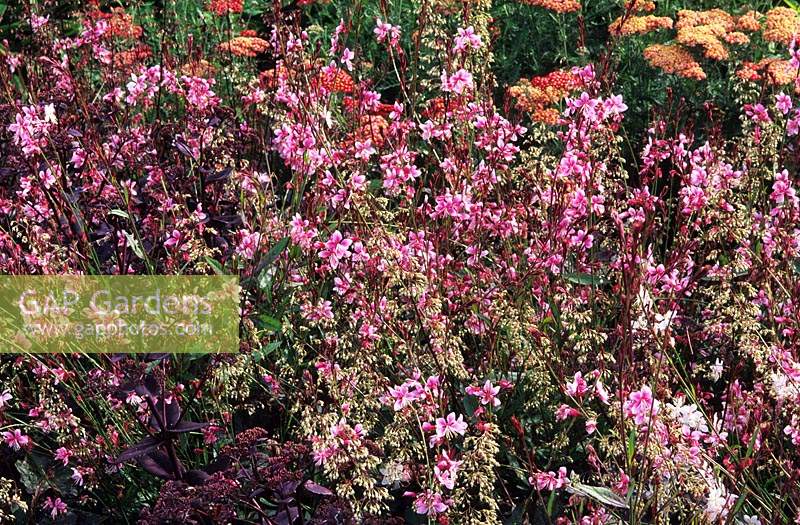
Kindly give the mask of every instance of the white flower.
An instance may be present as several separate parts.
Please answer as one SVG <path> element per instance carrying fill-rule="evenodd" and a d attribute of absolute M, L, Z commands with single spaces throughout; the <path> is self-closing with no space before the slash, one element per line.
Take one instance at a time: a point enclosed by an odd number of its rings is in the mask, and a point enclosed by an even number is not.
<path fill-rule="evenodd" d="M 722 375 L 724 369 L 722 361 L 718 357 L 715 362 L 711 367 L 711 376 L 714 381 L 719 381 Z"/>

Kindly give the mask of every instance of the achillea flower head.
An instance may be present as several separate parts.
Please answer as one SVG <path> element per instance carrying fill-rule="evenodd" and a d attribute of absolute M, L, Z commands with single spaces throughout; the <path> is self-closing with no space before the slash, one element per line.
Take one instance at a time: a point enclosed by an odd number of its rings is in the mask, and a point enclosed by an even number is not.
<path fill-rule="evenodd" d="M 788 45 L 800 30 L 800 16 L 792 9 L 784 7 L 779 7 L 769 10 L 766 14 L 766 19 L 764 23 L 763 38 L 767 41 L 782 43 Z"/>
<path fill-rule="evenodd" d="M 624 7 L 626 11 L 637 12 L 639 13 L 644 12 L 653 12 L 655 9 L 655 3 L 650 0 L 627 0 Z"/>
<path fill-rule="evenodd" d="M 686 48 L 679 44 L 655 44 L 646 48 L 643 54 L 645 58 L 652 67 L 686 78 L 701 80 L 705 79 L 706 75 L 700 65 Z"/>
<path fill-rule="evenodd" d="M 236 56 L 253 57 L 265 52 L 269 47 L 269 43 L 265 40 L 257 37 L 243 36 L 237 36 L 227 42 L 219 44 L 218 49 L 224 52 L 228 52 Z"/>
<path fill-rule="evenodd" d="M 208 10 L 213 13 L 219 16 L 223 16 L 229 13 L 241 13 L 243 10 L 243 0 L 211 0 L 208 5 Z"/>
<path fill-rule="evenodd" d="M 725 28 L 722 24 L 707 24 L 709 25 L 691 26 L 686 26 L 679 28 L 676 39 L 678 43 L 682 44 L 689 47 L 699 47 L 703 49 L 703 53 L 705 57 L 713 60 L 726 60 L 729 56 L 729 52 L 720 39 L 726 35 Z"/>
<path fill-rule="evenodd" d="M 621 35 L 644 34 L 652 32 L 661 29 L 671 29 L 673 26 L 673 20 L 668 17 L 660 17 L 652 15 L 647 15 L 643 16 L 635 16 L 627 18 L 623 21 L 622 17 L 615 19 L 609 26 L 609 32 Z"/>
<path fill-rule="evenodd" d="M 563 70 L 556 70 L 545 75 L 534 77 L 529 80 L 524 78 L 516 85 L 509 88 L 509 94 L 516 99 L 517 106 L 524 111 L 531 113 L 533 120 L 551 125 L 556 123 L 560 112 L 551 106 L 560 102 L 567 96 L 580 87 L 581 83 L 580 78 L 571 72 Z"/>
<path fill-rule="evenodd" d="M 356 85 L 352 77 L 344 70 L 334 66 L 323 69 L 319 77 L 320 85 L 329 92 L 336 93 L 354 93 Z"/>
<path fill-rule="evenodd" d="M 766 58 L 756 63 L 748 62 L 743 62 L 742 67 L 736 72 L 736 76 L 743 80 L 753 82 L 758 82 L 765 79 L 770 85 L 781 86 L 793 83 L 797 75 L 797 69 L 792 66 L 789 60 L 785 60 L 774 58 Z"/>
<path fill-rule="evenodd" d="M 521 0 L 521 2 L 526 4 L 544 8 L 545 9 L 559 13 L 569 13 L 581 11 L 581 4 L 576 0 Z"/>
<path fill-rule="evenodd" d="M 736 30 L 744 32 L 753 32 L 761 30 L 760 18 L 764 18 L 762 14 L 754 10 L 750 10 L 736 19 Z"/>
<path fill-rule="evenodd" d="M 133 17 L 125 12 L 123 8 L 119 7 L 114 7 L 109 14 L 98 10 L 90 12 L 88 16 L 95 21 L 103 20 L 107 25 L 102 37 L 107 39 L 116 38 L 134 40 L 138 40 L 143 35 L 143 28 L 133 23 Z"/>

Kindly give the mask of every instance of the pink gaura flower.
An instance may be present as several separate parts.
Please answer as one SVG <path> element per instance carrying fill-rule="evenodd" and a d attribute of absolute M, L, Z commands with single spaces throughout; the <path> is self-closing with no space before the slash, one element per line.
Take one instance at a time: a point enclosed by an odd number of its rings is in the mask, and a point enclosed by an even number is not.
<path fill-rule="evenodd" d="M 480 36 L 476 34 L 473 27 L 471 26 L 465 28 L 458 28 L 456 38 L 455 36 L 453 51 L 456 53 L 462 53 L 470 49 L 479 49 L 482 45 L 482 41 Z"/>
<path fill-rule="evenodd" d="M 432 516 L 446 512 L 449 507 L 440 493 L 435 493 L 428 489 L 416 496 L 413 505 L 416 513 L 418 514 Z"/>
<path fill-rule="evenodd" d="M 54 456 L 54 460 L 61 461 L 64 466 L 68 466 L 69 460 L 70 456 L 71 458 L 72 452 L 64 447 L 61 447 L 56 450 L 56 452 Z"/>
<path fill-rule="evenodd" d="M 643 385 L 641 389 L 630 393 L 623 407 L 626 417 L 632 418 L 637 425 L 642 425 L 650 422 L 651 418 L 658 414 L 660 406 L 659 402 L 653 398 L 652 392 L 649 386 Z"/>
<path fill-rule="evenodd" d="M 351 255 L 349 249 L 353 243 L 352 239 L 344 238 L 340 231 L 336 230 L 323 245 L 323 249 L 318 254 L 320 258 L 327 259 L 328 263 L 332 269 L 337 269 L 341 260 L 347 258 Z"/>
<path fill-rule="evenodd" d="M 468 427 L 467 423 L 463 421 L 463 415 L 456 416 L 452 411 L 446 418 L 438 418 L 435 425 L 436 437 L 440 439 L 447 439 L 457 434 L 460 435 L 464 435 Z"/>
<path fill-rule="evenodd" d="M 540 472 L 529 478 L 529 482 L 537 487 L 538 490 L 547 490 L 551 491 L 559 489 L 570 483 L 567 477 L 567 468 L 562 466 L 559 469 L 557 473 L 551 471 L 547 472 Z"/>
<path fill-rule="evenodd" d="M 566 384 L 566 391 L 569 396 L 576 398 L 583 397 L 588 390 L 588 386 L 586 381 L 583 377 L 581 371 L 575 373 L 573 381 Z"/>
<path fill-rule="evenodd" d="M 377 19 L 375 28 L 373 31 L 376 36 L 377 41 L 382 43 L 387 41 L 391 47 L 395 47 L 398 43 L 400 37 L 401 31 L 400 27 L 383 22 L 381 19 Z"/>
<path fill-rule="evenodd" d="M 555 416 L 558 421 L 563 421 L 572 417 L 576 417 L 580 416 L 580 411 L 566 404 L 562 404 L 557 408 L 555 412 Z"/>
<path fill-rule="evenodd" d="M 473 78 L 470 72 L 462 68 L 449 76 L 443 71 L 441 75 L 442 91 L 447 92 L 451 92 L 460 95 L 469 89 L 473 89 Z"/>
<path fill-rule="evenodd" d="M 487 380 L 482 387 L 470 386 L 465 389 L 467 393 L 474 396 L 479 397 L 482 405 L 488 405 L 490 404 L 494 407 L 498 407 L 501 403 L 497 396 L 500 390 L 500 386 L 493 386 L 490 380 Z"/>
<path fill-rule="evenodd" d="M 22 448 L 27 447 L 30 442 L 30 438 L 22 433 L 19 429 L 14 429 L 13 431 L 9 431 L 3 432 L 3 439 L 6 445 L 17 451 Z"/>
<path fill-rule="evenodd" d="M 0 394 L 0 410 L 1 410 L 7 406 L 7 402 L 11 400 L 14 397 L 11 395 L 9 390 L 6 390 L 1 393 Z"/>
<path fill-rule="evenodd" d="M 776 107 L 783 115 L 787 115 L 792 108 L 792 102 L 791 97 L 782 92 L 776 95 Z"/>
<path fill-rule="evenodd" d="M 43 508 L 46 510 L 50 510 L 51 519 L 55 520 L 58 515 L 61 514 L 66 513 L 67 509 L 67 505 L 58 497 L 54 499 L 50 497 L 47 497 L 44 503 Z"/>
<path fill-rule="evenodd" d="M 236 253 L 247 259 L 253 259 L 257 252 L 261 236 L 259 232 L 251 232 L 246 229 L 239 232 L 241 238 L 239 244 L 236 249 Z"/>

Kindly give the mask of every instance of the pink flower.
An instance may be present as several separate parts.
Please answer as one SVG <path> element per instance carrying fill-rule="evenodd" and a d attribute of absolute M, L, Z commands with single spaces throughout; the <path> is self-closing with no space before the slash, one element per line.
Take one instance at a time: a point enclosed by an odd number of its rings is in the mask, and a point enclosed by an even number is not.
<path fill-rule="evenodd" d="M 479 35 L 475 34 L 473 26 L 470 26 L 466 28 L 458 28 L 457 33 L 459 35 L 455 38 L 453 50 L 456 53 L 461 53 L 465 51 L 469 48 L 474 49 L 479 49 L 482 45 L 482 41 Z"/>
<path fill-rule="evenodd" d="M 30 23 L 33 30 L 36 31 L 38 30 L 48 23 L 49 19 L 49 16 L 45 16 L 31 15 Z"/>
<path fill-rule="evenodd" d="M 350 238 L 344 238 L 340 231 L 337 229 L 323 245 L 324 249 L 319 252 L 319 258 L 328 259 L 328 263 L 331 268 L 335 269 L 338 267 L 340 260 L 349 257 L 350 255 L 349 249 L 353 242 Z"/>
<path fill-rule="evenodd" d="M 6 445 L 17 451 L 26 446 L 30 443 L 29 437 L 25 435 L 18 429 L 14 429 L 13 431 L 7 431 L 3 433 L 3 439 Z"/>
<path fill-rule="evenodd" d="M 776 97 L 776 107 L 783 115 L 787 115 L 792 108 L 792 102 L 791 97 L 781 92 Z"/>
<path fill-rule="evenodd" d="M 346 67 L 349 71 L 353 71 L 353 65 L 352 61 L 355 56 L 353 52 L 349 48 L 345 48 L 342 53 L 341 61 Z"/>
<path fill-rule="evenodd" d="M 399 411 L 413 403 L 418 397 L 415 392 L 410 392 L 407 384 L 403 384 L 399 386 L 389 388 L 389 395 L 394 400 L 393 407 L 395 411 Z"/>
<path fill-rule="evenodd" d="M 378 42 L 388 42 L 391 47 L 395 47 L 398 43 L 401 32 L 400 28 L 398 26 L 394 26 L 388 23 L 384 23 L 381 19 L 376 19 L 376 26 L 373 32 L 376 36 Z"/>
<path fill-rule="evenodd" d="M 250 232 L 246 228 L 245 230 L 240 231 L 241 239 L 236 249 L 236 253 L 247 259 L 253 259 L 257 253 L 261 234 L 258 232 Z"/>
<path fill-rule="evenodd" d="M 51 509 L 50 516 L 51 514 L 51 518 L 55 520 L 58 515 L 61 514 L 66 513 L 67 509 L 67 505 L 58 497 L 54 499 L 47 497 L 44 503 L 43 508 L 46 510 Z"/>
<path fill-rule="evenodd" d="M 447 72 L 442 72 L 441 76 L 442 86 L 442 91 L 447 92 L 451 92 L 461 96 L 467 89 L 472 89 L 473 85 L 473 78 L 470 72 L 462 68 L 457 71 L 452 75 L 448 77 Z"/>
<path fill-rule="evenodd" d="M 587 391 L 588 387 L 587 382 L 583 379 L 581 371 L 575 373 L 574 378 L 572 382 L 566 384 L 566 391 L 568 395 L 574 398 L 577 397 L 583 397 Z"/>
<path fill-rule="evenodd" d="M 459 415 L 457 419 L 455 413 L 451 412 L 446 418 L 438 418 L 436 421 L 436 437 L 440 439 L 447 439 L 457 434 L 460 435 L 464 435 L 468 427 L 467 423 L 463 421 L 463 415 Z"/>
<path fill-rule="evenodd" d="M 795 191 L 789 178 L 788 171 L 784 169 L 781 173 L 776 174 L 772 189 L 773 190 L 770 196 L 771 200 L 778 204 L 783 204 L 787 199 L 791 202 L 794 202 L 796 198 Z"/>
<path fill-rule="evenodd" d="M 11 395 L 9 390 L 6 390 L 1 393 L 0 394 L 0 409 L 2 409 L 6 407 L 8 401 L 12 400 L 12 395 Z"/>
<path fill-rule="evenodd" d="M 649 386 L 645 385 L 638 391 L 630 392 L 628 399 L 623 406 L 626 417 L 633 418 L 636 425 L 641 425 L 650 422 L 652 416 L 658 415 L 660 403 L 653 398 L 652 392 Z"/>
<path fill-rule="evenodd" d="M 581 414 L 577 409 L 573 408 L 566 404 L 562 404 L 556 409 L 555 416 L 558 421 L 563 421 L 572 417 L 577 417 Z"/>
<path fill-rule="evenodd" d="M 179 245 L 182 239 L 182 236 L 181 232 L 177 230 L 173 230 L 164 243 L 165 248 L 167 248 Z"/>
<path fill-rule="evenodd" d="M 355 143 L 355 152 L 354 157 L 364 161 L 368 161 L 370 157 L 376 153 L 376 151 L 372 144 L 372 139 L 368 139 L 363 142 L 356 140 Z"/>
<path fill-rule="evenodd" d="M 482 387 L 470 386 L 466 388 L 466 392 L 469 394 L 480 398 L 481 404 L 486 405 L 490 404 L 495 407 L 499 406 L 501 403 L 497 396 L 500 390 L 500 386 L 493 386 L 490 380 L 487 380 Z"/>
<path fill-rule="evenodd" d="M 566 468 L 562 466 L 559 469 L 557 474 L 551 471 L 547 472 L 539 472 L 533 477 L 529 478 L 529 482 L 534 483 L 534 481 L 538 490 L 547 490 L 551 491 L 559 489 L 570 483 L 567 477 L 567 472 Z"/>
<path fill-rule="evenodd" d="M 433 516 L 447 511 L 448 506 L 444 501 L 440 493 L 435 493 L 428 489 L 416 496 L 413 504 L 416 514 Z"/>
<path fill-rule="evenodd" d="M 64 447 L 61 447 L 56 450 L 56 452 L 54 456 L 54 460 L 61 461 L 64 466 L 68 466 L 69 460 L 70 456 L 71 458 L 72 452 Z"/>

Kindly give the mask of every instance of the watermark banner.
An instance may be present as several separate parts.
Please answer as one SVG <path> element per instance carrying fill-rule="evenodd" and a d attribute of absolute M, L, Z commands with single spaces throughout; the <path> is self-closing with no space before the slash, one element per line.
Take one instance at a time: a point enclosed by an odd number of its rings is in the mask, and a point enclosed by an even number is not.
<path fill-rule="evenodd" d="M 72 353 L 224 353 L 239 351 L 239 284 L 237 276 L 94 276 L 60 275 L 56 276 L 0 276 L 0 353 Z"/>

